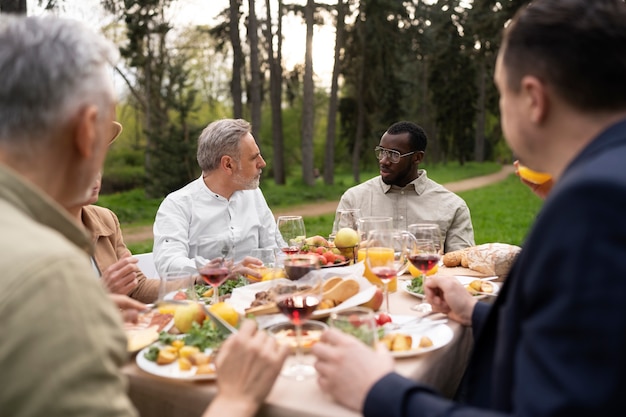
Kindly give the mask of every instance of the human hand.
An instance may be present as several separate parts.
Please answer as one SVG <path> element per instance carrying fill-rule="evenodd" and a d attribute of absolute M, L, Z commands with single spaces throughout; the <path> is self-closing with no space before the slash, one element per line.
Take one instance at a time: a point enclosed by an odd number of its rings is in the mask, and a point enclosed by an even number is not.
<path fill-rule="evenodd" d="M 229 337 L 220 348 L 216 361 L 218 376 L 217 383 L 219 391 L 214 401 L 215 406 L 232 412 L 233 408 L 246 410 L 246 415 L 253 415 L 268 395 L 289 353 L 288 347 L 277 343 L 274 338 L 264 331 L 258 331 L 256 324 L 253 320 L 243 320 L 238 333 Z M 211 415 L 218 410 L 212 410 Z"/>
<path fill-rule="evenodd" d="M 519 174 L 519 160 L 515 160 L 513 164 L 515 168 L 515 174 L 519 177 L 521 182 L 531 189 L 531 191 L 537 195 L 540 199 L 545 199 L 551 190 L 554 184 L 554 182 L 552 178 L 545 182 L 541 184 L 537 184 L 529 181 L 523 178 Z"/>
<path fill-rule="evenodd" d="M 322 335 L 321 340 L 312 347 L 312 353 L 318 358 L 315 367 L 318 373 L 318 382 L 321 390 L 332 396 L 335 401 L 353 410 L 361 412 L 367 394 L 376 381 L 393 370 L 394 364 L 393 358 L 381 343 L 375 351 L 354 337 L 343 333 L 336 329 L 329 329 Z"/>
<path fill-rule="evenodd" d="M 114 294 L 110 293 L 109 296 L 113 302 L 114 302 L 121 313 L 124 321 L 134 323 L 138 320 L 137 319 L 138 312 L 147 309 L 146 305 L 125 295 L 121 294 Z"/>
<path fill-rule="evenodd" d="M 246 256 L 240 263 L 236 264 L 233 268 L 233 272 L 237 274 L 245 275 L 249 275 L 261 280 L 261 274 L 258 268 L 262 267 L 263 263 L 260 259 L 250 256 Z"/>
<path fill-rule="evenodd" d="M 138 260 L 130 255 L 117 261 L 102 272 L 102 281 L 109 292 L 117 294 L 127 294 L 138 286 L 137 273 L 140 271 L 137 265 Z"/>
<path fill-rule="evenodd" d="M 431 305 L 434 311 L 445 313 L 452 319 L 462 324 L 467 326 L 471 325 L 471 319 L 473 310 L 477 301 L 456 278 L 448 276 L 437 276 L 435 275 L 424 281 L 424 293 L 427 300 Z"/>

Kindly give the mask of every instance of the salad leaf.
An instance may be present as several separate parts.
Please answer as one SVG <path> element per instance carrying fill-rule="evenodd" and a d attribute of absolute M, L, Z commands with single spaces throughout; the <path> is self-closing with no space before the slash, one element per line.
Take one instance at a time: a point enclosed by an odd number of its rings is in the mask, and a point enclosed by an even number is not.
<path fill-rule="evenodd" d="M 148 360 L 149 360 L 153 362 L 156 362 L 160 349 L 156 346 L 152 346 L 145 352 L 144 357 Z"/>
<path fill-rule="evenodd" d="M 194 321 L 191 328 L 183 339 L 186 346 L 196 346 L 202 351 L 208 348 L 216 348 L 229 336 L 225 334 L 219 329 L 209 320 L 205 320 L 202 325 L 200 325 Z"/>
<path fill-rule="evenodd" d="M 406 287 L 408 291 L 413 293 L 420 294 L 424 295 L 423 284 L 423 278 L 420 274 L 420 276 L 415 277 L 411 280 L 410 284 Z"/>

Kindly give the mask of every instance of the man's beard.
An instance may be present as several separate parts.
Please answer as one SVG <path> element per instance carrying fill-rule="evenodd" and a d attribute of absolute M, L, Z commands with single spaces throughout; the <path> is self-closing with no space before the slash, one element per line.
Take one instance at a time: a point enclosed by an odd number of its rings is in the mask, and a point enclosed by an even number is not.
<path fill-rule="evenodd" d="M 250 190 L 258 188 L 260 183 L 260 174 L 258 177 L 254 177 L 249 179 L 244 178 L 238 170 L 234 176 L 233 180 L 236 184 L 240 186 L 242 190 Z"/>

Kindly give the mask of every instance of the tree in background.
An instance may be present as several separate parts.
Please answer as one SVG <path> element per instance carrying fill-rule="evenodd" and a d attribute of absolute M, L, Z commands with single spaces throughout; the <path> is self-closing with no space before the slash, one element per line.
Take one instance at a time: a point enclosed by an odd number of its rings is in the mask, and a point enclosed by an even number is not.
<path fill-rule="evenodd" d="M 314 122 L 314 91 L 313 72 L 312 49 L 315 8 L 316 8 L 314 0 L 307 0 L 304 10 L 306 29 L 305 63 L 304 68 L 303 99 L 301 129 L 302 176 L 304 183 L 308 185 L 313 185 L 315 180 L 313 171 L 314 169 L 313 144 Z"/>
<path fill-rule="evenodd" d="M 0 0 L 0 13 L 4 13 L 25 14 L 27 13 L 27 5 L 26 0 Z"/>
<path fill-rule="evenodd" d="M 172 28 L 165 16 L 165 12 L 173 0 L 103 0 L 104 9 L 123 18 L 126 26 L 127 43 L 120 47 L 120 52 L 129 67 L 133 72 L 131 76 L 123 75 L 133 96 L 143 115 L 143 128 L 146 138 L 144 167 L 147 179 L 145 189 L 149 198 L 162 196 L 190 180 L 195 176 L 192 167 L 196 165 L 192 158 L 194 146 L 190 138 L 196 135 L 196 128 L 188 126 L 189 115 L 195 105 L 196 91 L 189 80 L 190 74 L 185 65 L 189 58 L 184 49 L 172 47 L 167 38 Z"/>
<path fill-rule="evenodd" d="M 249 103 L 251 118 L 251 133 L 259 145 L 261 142 L 260 132 L 261 130 L 261 110 L 263 83 L 261 77 L 261 66 L 259 56 L 259 47 L 258 24 L 257 20 L 254 0 L 248 0 L 249 9 L 247 30 L 248 34 L 248 38 L 250 70 Z"/>
<path fill-rule="evenodd" d="M 274 182 L 279 185 L 284 185 L 286 181 L 284 162 L 284 146 L 283 123 L 282 98 L 283 91 L 282 87 L 283 81 L 282 50 L 282 23 L 283 7 L 282 0 L 278 0 L 276 26 L 276 32 L 273 31 L 273 22 L 270 4 L 270 0 L 266 0 L 266 36 L 268 51 L 268 58 L 270 73 L 270 94 L 272 137 L 273 152 L 272 157 L 272 165 L 271 169 L 273 173 Z M 274 48 L 274 42 L 276 42 L 276 48 Z"/>

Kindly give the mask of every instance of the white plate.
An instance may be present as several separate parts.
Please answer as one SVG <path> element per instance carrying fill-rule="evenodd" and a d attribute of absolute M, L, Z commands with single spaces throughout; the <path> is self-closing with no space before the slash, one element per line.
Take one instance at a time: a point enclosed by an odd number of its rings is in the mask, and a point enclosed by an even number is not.
<path fill-rule="evenodd" d="M 371 299 L 375 293 L 377 287 L 369 282 L 362 274 L 363 268 L 358 265 L 353 265 L 346 267 L 328 268 L 313 272 L 322 275 L 323 279 L 327 279 L 333 276 L 340 276 L 345 279 L 354 279 L 359 284 L 360 290 L 357 294 L 335 307 L 328 309 L 318 310 L 313 313 L 312 318 L 315 319 L 323 318 L 336 311 L 340 311 L 363 304 Z M 255 298 L 255 294 L 260 291 L 264 291 L 269 289 L 277 282 L 275 281 L 264 281 L 237 288 L 233 291 L 232 296 L 225 301 L 232 305 L 240 314 L 245 315 L 245 309 L 247 309 Z M 287 317 L 282 314 L 273 314 L 255 317 L 260 327 L 265 328 L 274 324 L 288 321 Z M 295 282 L 286 279 L 280 279 L 278 283 L 293 284 Z M 306 284 L 306 278 L 301 278 L 303 279 L 296 281 L 300 284 Z"/>
<path fill-rule="evenodd" d="M 398 284 L 403 291 L 415 297 L 423 299 L 425 295 L 412 292 L 408 290 L 408 286 L 409 286 L 412 280 L 410 279 L 398 281 Z M 467 276 L 459 276 L 455 276 L 460 283 L 465 286 L 474 280 L 481 279 L 486 279 L 482 278 Z M 495 295 L 499 292 L 500 288 L 498 284 L 492 281 L 488 281 L 493 287 L 493 294 Z M 488 297 L 487 295 L 478 294 L 474 297 L 477 299 L 482 299 Z"/>
<path fill-rule="evenodd" d="M 151 374 L 165 378 L 185 380 L 214 380 L 217 376 L 216 372 L 209 374 L 195 374 L 197 367 L 193 365 L 190 370 L 186 371 L 179 370 L 178 360 L 166 365 L 160 365 L 145 358 L 144 355 L 150 348 L 152 346 L 164 347 L 163 343 L 157 342 L 139 351 L 136 356 L 136 362 L 139 368 Z M 212 349 L 206 349 L 205 353 L 210 353 Z"/>
<path fill-rule="evenodd" d="M 404 351 L 394 351 L 390 352 L 393 357 L 400 358 L 410 357 L 422 354 L 436 350 L 448 344 L 452 341 L 454 334 L 451 328 L 445 324 L 441 324 L 431 327 L 417 327 L 411 328 L 386 331 L 387 334 L 396 333 L 406 334 L 412 336 L 413 349 Z M 391 315 L 392 323 L 399 324 L 414 319 L 416 316 L 405 316 Z M 422 336 L 428 336 L 434 344 L 426 348 L 418 348 L 419 341 Z"/>

